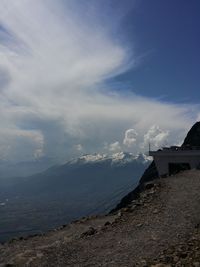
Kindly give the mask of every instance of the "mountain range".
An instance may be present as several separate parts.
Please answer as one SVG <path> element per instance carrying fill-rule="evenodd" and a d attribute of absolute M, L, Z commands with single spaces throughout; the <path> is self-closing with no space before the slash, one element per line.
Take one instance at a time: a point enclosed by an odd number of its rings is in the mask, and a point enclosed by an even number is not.
<path fill-rule="evenodd" d="M 0 221 L 0 241 L 4 241 L 14 236 L 36 233 L 48 230 L 81 217 L 110 211 L 130 189 L 136 187 L 139 179 L 145 169 L 149 166 L 151 159 L 144 154 L 140 154 L 136 156 L 131 153 L 120 152 L 112 155 L 99 154 L 89 155 L 84 155 L 76 159 L 71 160 L 64 164 L 51 167 L 45 171 L 26 177 L 6 177 L 0 174 L 0 210 L 1 214 Z"/>

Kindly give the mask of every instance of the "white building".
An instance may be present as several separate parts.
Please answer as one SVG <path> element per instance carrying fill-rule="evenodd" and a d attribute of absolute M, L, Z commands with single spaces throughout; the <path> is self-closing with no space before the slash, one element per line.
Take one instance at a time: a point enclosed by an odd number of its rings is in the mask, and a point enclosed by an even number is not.
<path fill-rule="evenodd" d="M 178 172 L 179 171 L 189 169 L 194 169 L 198 167 L 200 163 L 200 147 L 182 147 L 172 146 L 174 147 L 167 148 L 167 147 L 157 151 L 149 151 L 149 155 L 153 157 L 160 177 L 162 177 L 170 175 Z"/>

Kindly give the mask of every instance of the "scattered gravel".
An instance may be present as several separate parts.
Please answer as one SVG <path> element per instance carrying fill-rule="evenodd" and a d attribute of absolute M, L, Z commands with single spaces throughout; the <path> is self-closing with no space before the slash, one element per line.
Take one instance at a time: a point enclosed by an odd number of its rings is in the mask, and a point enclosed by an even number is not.
<path fill-rule="evenodd" d="M 191 170 L 168 178 L 156 180 L 147 186 L 145 191 L 140 194 L 140 198 L 134 201 L 126 207 L 122 209 L 115 214 L 85 218 L 56 230 L 49 232 L 44 235 L 10 242 L 0 246 L 0 267 L 5 266 L 17 266 L 21 267 L 26 266 L 35 267 L 42 266 L 55 267 L 74 266 L 78 267 L 91 266 L 127 267 L 140 266 L 146 267 L 151 266 L 157 267 L 182 266 L 189 266 L 200 267 L 200 171 Z"/>

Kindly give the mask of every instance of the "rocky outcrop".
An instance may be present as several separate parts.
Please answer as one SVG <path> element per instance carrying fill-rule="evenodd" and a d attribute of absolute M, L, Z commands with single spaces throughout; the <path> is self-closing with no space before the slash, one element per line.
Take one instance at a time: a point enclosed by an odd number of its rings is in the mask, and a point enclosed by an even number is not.
<path fill-rule="evenodd" d="M 153 180 L 158 178 L 158 172 L 156 168 L 155 162 L 153 161 L 145 171 L 140 180 L 138 186 L 124 197 L 122 199 L 115 209 L 114 209 L 110 212 L 114 212 L 128 205 L 132 200 L 137 199 L 140 192 L 144 190 L 145 184 Z M 200 122 L 196 122 L 189 131 L 182 145 L 182 147 L 200 146 Z M 200 165 L 199 168 L 197 169 L 200 169 Z"/>
<path fill-rule="evenodd" d="M 158 178 L 158 173 L 154 160 L 150 165 L 145 171 L 141 178 L 139 183 L 141 187 L 142 185 L 143 187 L 144 183 L 145 183 L 149 182 L 157 178 Z"/>
<path fill-rule="evenodd" d="M 193 146 L 200 146 L 200 122 L 196 122 L 189 131 L 182 145 L 182 147 Z"/>

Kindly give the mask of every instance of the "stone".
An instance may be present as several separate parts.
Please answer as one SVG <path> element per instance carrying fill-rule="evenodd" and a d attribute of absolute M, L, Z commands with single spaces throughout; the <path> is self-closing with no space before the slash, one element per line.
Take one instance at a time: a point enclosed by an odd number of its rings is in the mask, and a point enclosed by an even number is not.
<path fill-rule="evenodd" d="M 105 222 L 104 226 L 107 226 L 111 224 L 108 220 L 107 222 Z"/>
<path fill-rule="evenodd" d="M 157 263 L 159 264 L 151 265 L 151 267 L 171 267 L 171 265 L 169 264 Z"/>
<path fill-rule="evenodd" d="M 123 208 L 122 211 L 124 212 L 128 212 L 129 210 L 129 208 Z"/>
<path fill-rule="evenodd" d="M 175 263 L 179 261 L 179 257 L 178 256 L 174 256 L 173 260 Z"/>
<path fill-rule="evenodd" d="M 135 204 L 133 205 L 132 205 L 130 209 L 133 211 L 137 206 Z"/>
<path fill-rule="evenodd" d="M 119 216 L 117 217 L 121 217 L 122 214 L 120 210 L 117 215 Z"/>
<path fill-rule="evenodd" d="M 140 223 L 135 226 L 137 227 L 142 227 L 143 225 L 144 224 Z"/>
<path fill-rule="evenodd" d="M 39 252 L 36 254 L 37 258 L 41 258 L 45 255 L 43 253 Z"/>
<path fill-rule="evenodd" d="M 160 212 L 158 211 L 160 210 L 156 209 L 154 211 L 153 209 L 153 214 L 156 214 Z"/>
<path fill-rule="evenodd" d="M 89 227 L 89 229 L 81 234 L 81 237 L 95 235 L 93 234 L 97 233 L 97 230 L 92 227 Z"/>
<path fill-rule="evenodd" d="M 145 189 L 147 189 L 147 190 L 152 188 L 156 185 L 154 183 L 150 182 L 149 183 L 145 183 Z"/>
<path fill-rule="evenodd" d="M 142 267 L 148 267 L 147 261 L 145 260 L 141 260 L 140 265 Z"/>
<path fill-rule="evenodd" d="M 180 252 L 180 257 L 182 258 L 186 258 L 187 257 L 187 253 L 186 252 L 182 252 L 181 254 Z"/>

